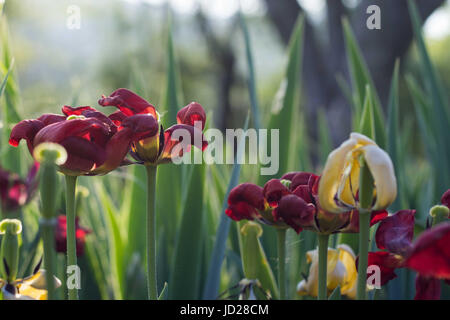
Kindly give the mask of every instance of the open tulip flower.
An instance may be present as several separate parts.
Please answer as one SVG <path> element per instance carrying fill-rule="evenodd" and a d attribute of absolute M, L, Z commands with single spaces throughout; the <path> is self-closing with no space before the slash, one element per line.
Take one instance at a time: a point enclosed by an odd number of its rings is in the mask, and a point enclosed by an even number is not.
<path fill-rule="evenodd" d="M 36 146 L 44 142 L 48 142 L 60 144 L 66 149 L 68 157 L 66 162 L 60 165 L 60 169 L 64 174 L 73 176 L 105 174 L 121 165 L 129 151 L 131 143 L 147 137 L 152 137 L 158 134 L 158 124 L 156 120 L 142 115 L 131 116 L 117 125 L 113 122 L 114 116 L 109 117 L 88 106 L 73 108 L 65 105 L 62 109 L 63 115 L 45 114 L 36 119 L 20 121 L 12 130 L 9 142 L 12 146 L 18 146 L 20 140 L 25 139 L 29 150 L 32 155 Z"/>
<path fill-rule="evenodd" d="M 374 193 L 376 197 L 369 210 L 381 210 L 386 208 L 395 200 L 397 192 L 397 185 L 392 162 L 388 154 L 377 145 L 374 141 L 363 135 L 358 133 L 351 133 L 350 138 L 343 143 L 329 155 L 322 175 L 318 190 L 319 201 L 323 209 L 329 212 L 339 213 L 358 208 L 358 198 L 360 171 L 360 156 L 364 159 L 373 178 L 375 188 Z"/>
<path fill-rule="evenodd" d="M 339 245 L 336 249 L 332 248 L 328 248 L 327 270 L 327 291 L 330 293 L 340 285 L 341 294 L 353 299 L 356 297 L 356 290 L 357 274 L 355 262 L 355 255 L 352 249 L 346 245 Z M 308 277 L 300 282 L 297 287 L 297 293 L 300 295 L 308 295 L 314 297 L 318 297 L 318 265 L 319 261 L 317 249 L 306 252 L 307 263 L 311 264 Z"/>
<path fill-rule="evenodd" d="M 192 102 L 177 112 L 177 124 L 165 129 L 160 125 L 157 134 L 143 136 L 139 139 L 133 141 L 131 155 L 139 162 L 145 164 L 152 164 L 156 165 L 170 162 L 174 156 L 182 156 L 184 151 L 189 149 L 189 145 L 194 145 L 203 151 L 208 145 L 202 134 L 206 120 L 206 115 L 202 106 L 196 102 Z M 130 118 L 137 117 L 144 119 L 153 119 L 151 122 L 160 123 L 160 116 L 154 106 L 130 90 L 121 88 L 116 90 L 108 97 L 103 96 L 98 102 L 101 106 L 114 106 L 119 109 L 110 116 L 116 125 L 120 126 L 124 123 L 128 122 Z M 176 130 L 183 130 L 189 135 L 190 141 L 182 141 L 181 137 L 173 135 Z"/>
<path fill-rule="evenodd" d="M 32 197 L 37 186 L 36 175 L 39 168 L 39 163 L 35 162 L 33 166 L 30 169 L 26 179 L 22 179 L 16 174 L 0 168 L 0 198 L 2 213 L 5 215 L 10 212 L 14 212 L 27 203 Z"/>
<path fill-rule="evenodd" d="M 230 192 L 226 214 L 234 220 L 238 221 L 243 219 L 250 220 L 257 219 L 266 224 L 282 227 L 291 227 L 298 233 L 304 229 L 311 230 L 316 232 L 329 234 L 338 232 L 353 233 L 358 232 L 359 215 L 357 210 L 351 210 L 339 215 L 325 211 L 319 202 L 318 193 L 318 186 L 321 178 L 314 174 L 306 172 L 292 172 L 283 175 L 281 179 L 273 179 L 267 182 L 263 188 L 250 183 L 244 183 L 236 187 Z M 387 210 L 372 211 L 371 225 L 377 223 L 388 215 Z"/>
<path fill-rule="evenodd" d="M 380 268 L 381 274 L 381 285 L 385 284 L 396 277 L 395 269 L 406 267 L 414 270 L 418 272 L 416 280 L 416 294 L 415 299 L 439 299 L 440 293 L 440 279 L 450 280 L 450 253 L 448 245 L 450 241 L 450 221 L 446 221 L 423 232 L 418 238 L 413 241 L 414 225 L 414 210 L 402 210 L 385 219 L 381 222 L 376 234 L 376 241 L 378 249 L 384 249 L 387 251 L 369 252 L 369 265 L 376 265 Z"/>

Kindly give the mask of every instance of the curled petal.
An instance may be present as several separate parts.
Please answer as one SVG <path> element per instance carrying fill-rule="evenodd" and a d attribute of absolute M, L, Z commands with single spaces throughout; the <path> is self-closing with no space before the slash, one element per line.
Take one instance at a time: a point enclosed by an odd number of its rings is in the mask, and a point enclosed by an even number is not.
<path fill-rule="evenodd" d="M 298 233 L 305 227 L 310 227 L 314 225 L 314 216 L 316 209 L 314 205 L 306 203 L 303 199 L 295 195 L 292 194 L 282 197 L 280 201 L 277 208 L 273 211 L 273 215 L 276 220 L 282 220 L 291 227 Z"/>
<path fill-rule="evenodd" d="M 367 145 L 361 149 L 364 154 L 364 158 L 373 177 L 376 190 L 376 201 L 372 209 L 375 210 L 385 209 L 394 201 L 397 195 L 397 186 L 396 179 L 392 162 L 389 156 L 386 152 L 375 145 Z"/>
<path fill-rule="evenodd" d="M 68 174 L 74 174 L 76 175 L 89 173 L 92 170 L 101 165 L 105 162 L 106 156 L 104 149 L 89 141 L 80 137 L 74 136 L 69 136 L 61 141 L 60 144 L 64 147 L 67 152 L 67 161 L 60 167 Z"/>
<path fill-rule="evenodd" d="M 225 212 L 229 217 L 236 221 L 239 221 L 243 219 L 252 220 L 259 215 L 258 210 L 265 210 L 265 200 L 263 194 L 263 188 L 253 184 L 249 183 L 244 183 L 237 186 L 231 190 L 228 199 L 228 207 Z"/>
<path fill-rule="evenodd" d="M 109 119 L 117 126 L 120 126 L 122 121 L 127 117 L 124 113 L 119 110 L 109 115 Z"/>
<path fill-rule="evenodd" d="M 200 104 L 195 102 L 191 102 L 191 103 L 179 110 L 177 114 L 177 123 L 180 124 L 184 124 L 194 126 L 195 122 L 201 122 L 201 130 L 203 130 L 205 125 L 206 119 L 206 114 L 203 108 Z"/>
<path fill-rule="evenodd" d="M 450 222 L 444 222 L 436 226 L 423 232 L 415 241 L 406 261 L 406 266 L 417 271 L 422 275 L 435 277 L 437 278 L 450 279 Z"/>
<path fill-rule="evenodd" d="M 379 249 L 386 249 L 394 254 L 405 255 L 411 247 L 414 233 L 414 218 L 415 210 L 402 210 L 384 219 L 380 224 L 377 230 L 375 238 L 376 238 L 376 243 Z"/>
<path fill-rule="evenodd" d="M 450 189 L 449 189 L 442 195 L 441 199 L 441 203 L 449 208 L 450 208 Z"/>
<path fill-rule="evenodd" d="M 17 147 L 21 139 L 25 139 L 27 142 L 28 148 L 32 154 L 34 147 L 33 141 L 35 137 L 40 130 L 46 126 L 42 121 L 38 120 L 23 120 L 14 126 L 12 130 L 10 135 L 9 144 L 15 147 Z"/>
<path fill-rule="evenodd" d="M 305 172 L 300 172 L 293 176 L 291 181 L 290 190 L 295 190 L 298 186 L 302 185 L 310 187 L 312 187 L 312 186 L 318 177 L 318 176 L 311 173 Z"/>
<path fill-rule="evenodd" d="M 120 109 L 126 116 L 130 116 L 136 114 L 145 114 L 147 113 L 153 115 L 157 120 L 158 118 L 155 107 L 139 96 L 133 92 L 127 89 L 122 88 L 115 91 L 108 97 L 103 96 L 98 102 L 100 106 L 114 106 Z"/>
<path fill-rule="evenodd" d="M 264 186 L 263 192 L 264 196 L 267 201 L 272 207 L 276 207 L 281 198 L 286 195 L 290 194 L 290 191 L 277 179 L 270 179 Z"/>
<path fill-rule="evenodd" d="M 62 107 L 62 112 L 68 117 L 72 115 L 85 115 L 83 114 L 87 111 L 96 111 L 95 109 L 89 106 L 84 106 L 76 107 L 66 106 L 66 105 Z"/>
<path fill-rule="evenodd" d="M 37 119 L 38 120 L 44 123 L 45 126 L 58 122 L 64 121 L 66 118 L 65 116 L 54 114 L 44 114 Z"/>
<path fill-rule="evenodd" d="M 441 293 L 441 287 L 440 280 L 436 278 L 424 276 L 420 274 L 418 274 L 415 282 L 416 292 L 414 300 L 439 300 Z"/>

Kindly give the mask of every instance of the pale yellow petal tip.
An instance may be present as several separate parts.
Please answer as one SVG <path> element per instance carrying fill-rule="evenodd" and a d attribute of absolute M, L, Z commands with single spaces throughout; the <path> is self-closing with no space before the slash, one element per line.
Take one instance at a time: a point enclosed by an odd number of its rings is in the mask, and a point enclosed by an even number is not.
<path fill-rule="evenodd" d="M 45 142 L 38 145 L 34 150 L 33 155 L 36 161 L 41 162 L 45 161 L 47 156 L 51 157 L 51 161 L 54 161 L 56 165 L 63 165 L 67 160 L 68 155 L 66 149 L 62 145 L 55 143 L 49 142 Z"/>

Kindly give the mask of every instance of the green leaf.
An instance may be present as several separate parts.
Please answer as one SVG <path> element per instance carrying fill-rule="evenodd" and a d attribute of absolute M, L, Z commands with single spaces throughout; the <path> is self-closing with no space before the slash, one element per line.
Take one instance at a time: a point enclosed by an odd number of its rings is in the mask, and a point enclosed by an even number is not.
<path fill-rule="evenodd" d="M 158 300 L 167 300 L 168 296 L 168 284 L 169 283 L 165 282 L 164 283 L 163 289 L 162 289 L 158 298 Z"/>
<path fill-rule="evenodd" d="M 356 92 L 355 97 L 354 116 L 359 120 L 363 111 L 363 103 L 365 100 L 366 90 L 366 86 L 369 85 L 372 95 L 372 103 L 374 119 L 374 126 L 376 141 L 379 146 L 384 149 L 386 145 L 386 133 L 384 127 L 384 115 L 382 110 L 380 101 L 376 93 L 375 87 L 366 63 L 364 60 L 349 23 L 345 17 L 342 22 L 343 24 L 344 36 L 351 79 L 353 88 Z"/>
<path fill-rule="evenodd" d="M 438 200 L 441 194 L 445 191 L 448 186 L 447 184 L 450 179 L 450 169 L 448 165 L 450 162 L 450 136 L 448 132 L 450 125 L 450 117 L 448 99 L 445 95 L 439 78 L 433 66 L 426 48 L 425 42 L 422 35 L 422 22 L 418 10 L 414 1 L 408 0 L 408 6 L 410 14 L 419 55 L 421 71 L 427 93 L 430 98 L 430 118 L 431 122 L 427 122 L 429 130 L 433 132 L 433 137 L 436 142 L 437 149 L 444 165 L 439 167 L 439 173 L 436 178 L 436 188 L 434 197 L 434 201 Z"/>
<path fill-rule="evenodd" d="M 339 285 L 338 285 L 333 291 L 330 295 L 328 299 L 329 300 L 341 300 L 341 289 Z"/>
<path fill-rule="evenodd" d="M 260 119 L 259 105 L 257 95 L 256 84 L 256 80 L 252 53 L 250 37 L 244 16 L 239 11 L 239 16 L 240 24 L 244 37 L 246 54 L 248 70 L 248 88 L 250 97 L 252 122 L 255 129 L 259 130 L 261 128 Z"/>
<path fill-rule="evenodd" d="M 239 180 L 241 166 L 240 161 L 244 155 L 245 151 L 245 135 L 243 135 L 238 143 L 238 149 L 231 175 L 226 194 L 224 198 L 221 212 L 220 221 L 216 235 L 216 239 L 213 250 L 203 294 L 203 299 L 216 299 L 219 292 L 220 278 L 222 265 L 224 258 L 227 240 L 229 232 L 231 219 L 225 215 L 225 210 L 227 207 L 227 202 L 228 196 L 232 188 L 233 188 L 238 184 Z M 243 130 L 245 131 L 248 129 L 249 115 L 248 113 Z"/>
<path fill-rule="evenodd" d="M 374 121 L 374 116 L 371 92 L 370 88 L 367 84 L 366 88 L 366 92 L 364 101 L 364 105 L 360 123 L 359 132 L 376 141 L 376 137 Z"/>
<path fill-rule="evenodd" d="M 203 208 L 205 172 L 205 164 L 200 165 L 193 165 L 192 173 L 188 187 L 187 196 L 184 205 L 181 223 L 177 233 L 178 235 L 173 262 L 173 268 L 171 276 L 169 295 L 171 299 L 199 299 L 200 286 L 200 274 L 202 259 L 202 253 L 204 237 L 203 222 L 204 208 Z M 198 150 L 192 150 L 191 153 L 196 152 L 201 152 Z"/>
<path fill-rule="evenodd" d="M 319 160 L 321 164 L 325 164 L 329 153 L 332 151 L 332 146 L 331 135 L 329 130 L 329 126 L 327 122 L 326 115 L 323 109 L 319 109 L 317 116 L 318 124 L 318 133 L 319 137 L 318 148 Z"/>

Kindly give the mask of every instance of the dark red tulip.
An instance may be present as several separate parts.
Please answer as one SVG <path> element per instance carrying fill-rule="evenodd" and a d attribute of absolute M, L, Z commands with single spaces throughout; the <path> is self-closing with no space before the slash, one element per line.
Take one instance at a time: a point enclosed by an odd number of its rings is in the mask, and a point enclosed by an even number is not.
<path fill-rule="evenodd" d="M 130 149 L 131 144 L 140 139 L 155 136 L 158 132 L 158 124 L 154 118 L 143 115 L 135 115 L 128 117 L 127 121 L 123 121 L 119 124 L 115 123 L 115 118 L 106 116 L 93 108 L 86 106 L 74 108 L 65 105 L 62 109 L 64 115 L 45 114 L 34 120 L 24 120 L 18 123 L 12 130 L 9 143 L 16 147 L 21 139 L 25 139 L 31 154 L 36 146 L 44 142 L 51 142 L 60 144 L 66 149 L 68 156 L 66 163 L 59 167 L 62 172 L 69 175 L 88 175 L 105 174 L 121 165 Z"/>
<path fill-rule="evenodd" d="M 5 214 L 16 211 L 22 206 L 26 204 L 32 197 L 37 186 L 36 176 L 40 164 L 36 161 L 30 169 L 26 179 L 22 179 L 16 174 L 0 168 L 0 199 L 2 212 Z"/>
<path fill-rule="evenodd" d="M 384 251 L 379 251 L 377 252 L 369 252 L 368 257 L 368 266 L 376 265 L 380 268 L 381 276 L 381 281 L 380 285 L 384 285 L 391 280 L 397 277 L 396 272 L 395 274 L 395 269 L 403 267 L 403 258 L 392 253 Z M 356 265 L 358 268 L 358 261 L 356 261 Z"/>
<path fill-rule="evenodd" d="M 57 222 L 55 230 L 55 239 L 56 251 L 62 253 L 67 253 L 67 221 L 65 215 L 59 215 L 57 218 Z M 92 231 L 79 225 L 79 219 L 80 218 L 76 217 L 75 228 L 76 226 L 76 248 L 77 256 L 81 256 L 84 254 L 85 240 L 85 236 Z"/>
<path fill-rule="evenodd" d="M 292 227 L 297 233 L 304 229 L 323 233 L 346 232 L 358 232 L 358 214 L 356 210 L 340 214 L 328 213 L 322 209 L 318 201 L 317 188 L 320 177 L 314 174 L 306 172 L 291 172 L 284 175 L 279 179 L 270 179 L 263 188 L 249 183 L 245 183 L 234 188 L 230 194 L 226 214 L 234 220 L 248 219 L 246 220 L 259 219 L 264 223 L 282 227 Z M 387 216 L 387 211 L 373 212 L 371 226 Z M 258 198 L 258 206 L 250 200 Z"/>
<path fill-rule="evenodd" d="M 206 115 L 202 106 L 196 102 L 192 102 L 177 112 L 177 124 L 166 129 L 160 127 L 157 135 L 145 137 L 133 142 L 132 147 L 132 154 L 135 159 L 142 163 L 147 163 L 158 164 L 170 162 L 176 156 L 182 156 L 185 151 L 189 151 L 190 146 L 194 145 L 203 151 L 208 145 L 202 134 L 206 119 Z M 113 92 L 109 97 L 104 96 L 97 102 L 102 106 L 115 106 L 120 110 L 114 113 L 110 117 L 116 124 L 123 123 L 130 117 L 138 115 L 150 117 L 159 122 L 159 115 L 154 106 L 128 89 L 121 88 Z M 189 136 L 188 141 L 182 141 L 181 131 Z M 180 138 L 176 133 L 180 133 Z"/>
<path fill-rule="evenodd" d="M 449 189 L 445 192 L 444 193 L 441 198 L 441 203 L 446 206 L 450 209 L 450 189 Z"/>
<path fill-rule="evenodd" d="M 407 254 L 411 247 L 414 233 L 414 218 L 415 210 L 402 210 L 382 220 L 376 232 L 376 244 L 379 249 L 386 249 L 390 252 L 401 255 Z"/>

